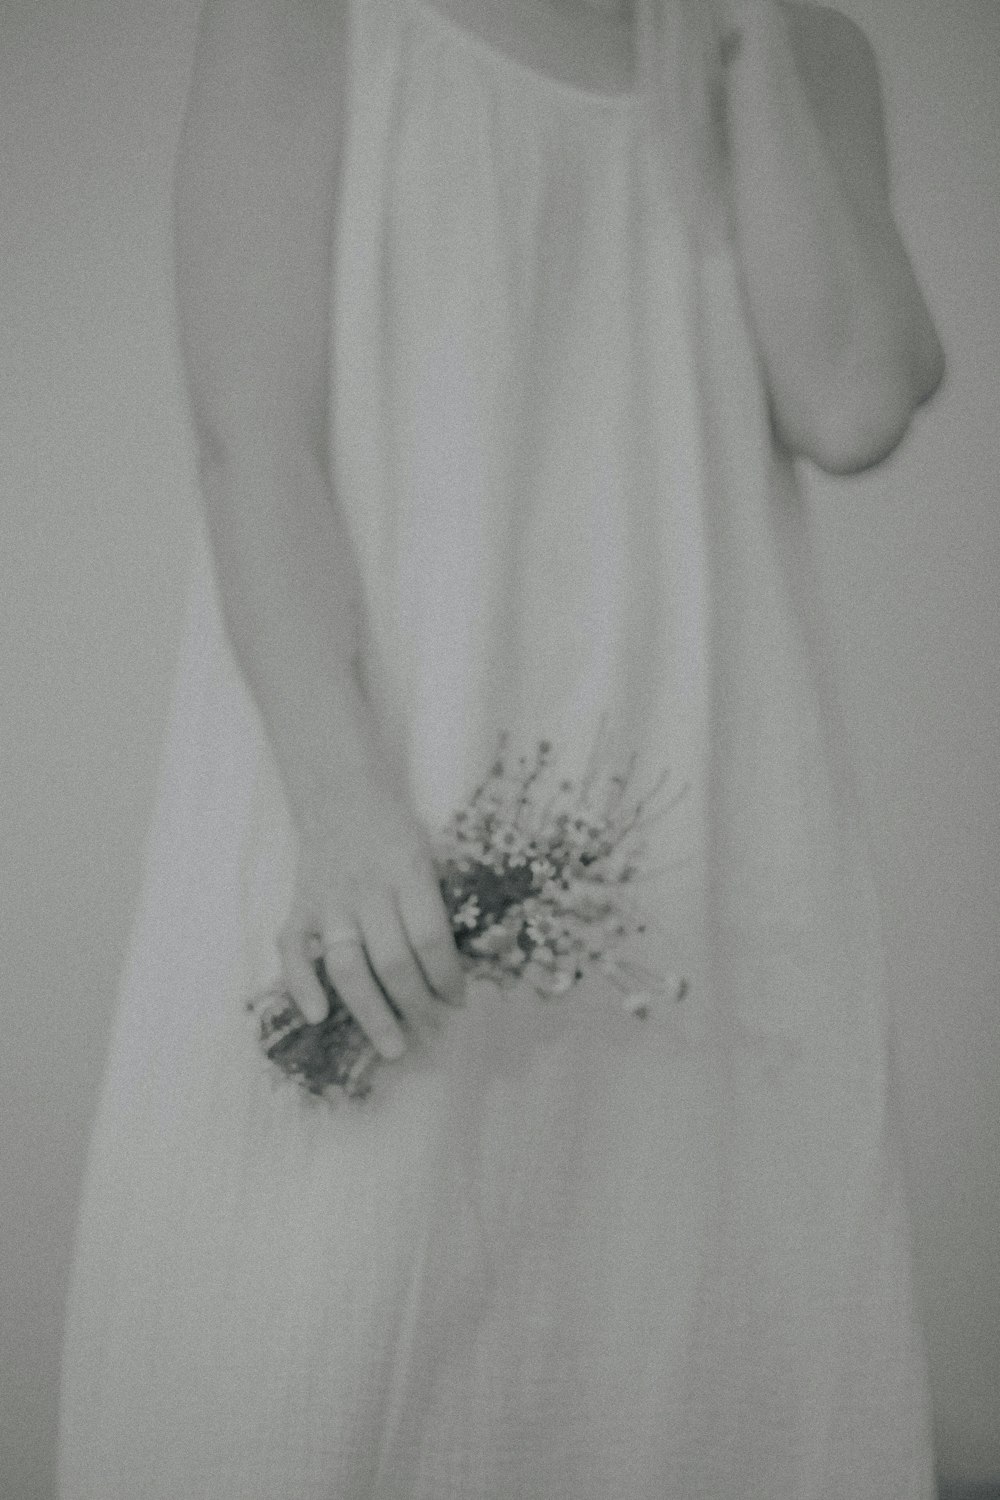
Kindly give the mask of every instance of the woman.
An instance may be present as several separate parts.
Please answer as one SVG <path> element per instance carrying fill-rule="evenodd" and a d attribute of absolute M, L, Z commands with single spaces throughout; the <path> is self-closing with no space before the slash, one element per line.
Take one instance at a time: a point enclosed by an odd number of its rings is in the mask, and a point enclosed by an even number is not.
<path fill-rule="evenodd" d="M 608 0 L 208 0 L 177 176 L 177 266 L 182 333 L 220 612 L 254 707 L 235 678 L 207 578 L 198 583 L 145 893 L 92 1153 L 67 1334 L 61 1456 L 62 1496 L 69 1497 L 629 1497 L 931 1496 L 926 1402 L 887 1092 L 884 1004 L 872 884 L 830 691 L 796 458 L 845 475 L 884 460 L 941 378 L 942 351 L 891 216 L 877 76 L 865 38 L 836 12 L 766 0 L 667 0 L 631 13 Z M 594 975 L 556 1007 L 466 982 L 432 863 L 432 835 L 483 775 L 501 729 L 522 754 L 547 737 L 568 777 L 579 777 L 602 723 L 606 764 L 666 765 L 687 792 L 651 835 L 646 962 L 685 977 L 686 997 L 642 1022 L 613 1009 Z M 327 1012 L 315 956 L 384 1059 L 372 1101 L 331 1114 L 262 1081 L 240 1003 L 271 977 L 271 942 L 280 923 L 282 982 L 310 1021 Z"/>

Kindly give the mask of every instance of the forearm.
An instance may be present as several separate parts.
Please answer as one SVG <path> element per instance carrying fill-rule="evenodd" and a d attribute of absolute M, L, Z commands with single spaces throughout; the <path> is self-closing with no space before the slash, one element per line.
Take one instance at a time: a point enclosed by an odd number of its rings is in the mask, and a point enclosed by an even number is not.
<path fill-rule="evenodd" d="M 348 537 L 333 505 L 322 468 L 307 456 L 285 456 L 262 463 L 229 459 L 224 465 L 203 465 L 202 486 L 222 607 L 235 655 L 257 704 L 285 786 L 294 819 L 302 829 L 336 834 L 339 811 L 359 780 L 383 769 L 374 722 L 356 675 L 360 592 Z"/>
<path fill-rule="evenodd" d="M 940 347 L 888 209 L 884 162 L 868 158 L 852 171 L 839 159 L 802 76 L 786 11 L 770 0 L 741 7 L 743 42 L 725 70 L 726 121 L 733 214 L 747 301 L 771 395 L 776 431 L 788 447 L 833 470 L 859 468 L 884 456 L 901 436 L 914 409 L 940 377 Z"/>
<path fill-rule="evenodd" d="M 174 239 L 179 330 L 205 506 L 223 610 L 236 657 L 260 710 L 295 819 L 304 833 L 335 833 L 344 801 L 381 766 L 373 719 L 354 672 L 360 591 L 346 529 L 329 487 L 328 382 L 331 346 L 329 291 L 344 129 L 350 6 L 342 0 L 206 0 L 196 50 L 194 74 L 176 166 Z"/>

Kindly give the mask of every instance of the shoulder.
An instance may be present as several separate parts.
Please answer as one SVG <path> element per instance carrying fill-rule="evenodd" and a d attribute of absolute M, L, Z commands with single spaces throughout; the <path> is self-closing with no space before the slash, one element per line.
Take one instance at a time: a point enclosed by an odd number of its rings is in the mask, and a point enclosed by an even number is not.
<path fill-rule="evenodd" d="M 889 168 L 884 103 L 880 71 L 874 48 L 862 27 L 832 6 L 802 3 L 797 0 L 780 0 L 791 46 L 804 88 L 829 145 L 852 176 L 861 170 L 876 182 L 881 195 L 888 195 Z"/>

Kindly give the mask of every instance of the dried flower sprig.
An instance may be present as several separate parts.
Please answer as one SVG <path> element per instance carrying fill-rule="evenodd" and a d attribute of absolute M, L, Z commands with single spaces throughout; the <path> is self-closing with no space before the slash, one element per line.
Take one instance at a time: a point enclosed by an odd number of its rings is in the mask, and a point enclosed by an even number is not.
<path fill-rule="evenodd" d="M 686 980 L 668 980 L 619 953 L 622 946 L 647 927 L 623 894 L 645 872 L 646 834 L 651 824 L 669 813 L 686 792 L 686 786 L 666 798 L 667 772 L 641 797 L 630 796 L 637 760 L 601 778 L 601 735 L 578 782 L 562 777 L 542 802 L 538 796 L 549 784 L 553 753 L 550 741 L 541 740 L 533 756 L 509 757 L 507 737 L 502 735 L 495 760 L 465 807 L 457 811 L 438 842 L 434 860 L 462 963 L 470 974 L 507 990 L 526 981 L 544 1001 L 565 994 L 595 966 L 621 998 L 622 1007 L 634 1016 L 645 1017 L 654 996 L 670 992 L 679 1001 L 686 991 Z M 380 1055 L 328 981 L 320 958 L 315 968 L 331 1006 L 326 1020 L 309 1025 L 287 992 L 274 988 L 248 1004 L 259 1019 L 259 1041 L 269 1059 L 314 1096 L 367 1094 Z"/>

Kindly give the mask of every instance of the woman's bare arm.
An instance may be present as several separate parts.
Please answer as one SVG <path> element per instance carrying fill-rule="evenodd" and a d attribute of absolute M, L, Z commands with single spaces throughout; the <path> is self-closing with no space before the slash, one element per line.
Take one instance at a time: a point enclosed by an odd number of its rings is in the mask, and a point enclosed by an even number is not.
<path fill-rule="evenodd" d="M 345 527 L 331 487 L 327 424 L 331 265 L 344 133 L 347 33 L 345 0 L 206 0 L 176 178 L 176 268 L 182 343 L 197 441 L 201 484 L 224 613 L 238 660 L 262 713 L 301 839 L 297 901 L 281 943 L 287 981 L 307 1017 L 319 1020 L 327 1006 L 307 956 L 312 933 L 325 942 L 327 970 L 380 1049 L 395 1055 L 405 1039 L 383 996 L 392 995 L 397 1015 L 432 1025 L 432 996 L 457 993 L 463 977 L 427 849 L 402 787 L 395 784 L 355 671 L 357 580 Z M 355 930 L 358 943 L 333 941 Z"/>
<path fill-rule="evenodd" d="M 225 615 L 237 653 L 264 714 L 298 816 L 309 821 L 327 811 L 339 777 L 361 759 L 358 705 L 346 716 L 343 701 L 356 693 L 351 678 L 354 588 L 349 551 L 329 487 L 326 420 L 329 343 L 327 291 L 342 131 L 342 61 L 348 39 L 338 5 L 308 0 L 210 0 L 204 9 L 176 175 L 175 238 L 178 307 L 203 494 Z"/>
<path fill-rule="evenodd" d="M 723 0 L 724 23 L 737 25 L 743 41 L 725 71 L 726 124 L 735 221 L 748 302 L 770 395 L 776 433 L 785 446 L 833 473 L 851 473 L 885 459 L 905 434 L 915 409 L 935 390 L 943 375 L 943 352 L 891 212 L 885 133 L 877 68 L 868 42 L 853 22 L 823 6 L 777 4 L 775 0 Z"/>

